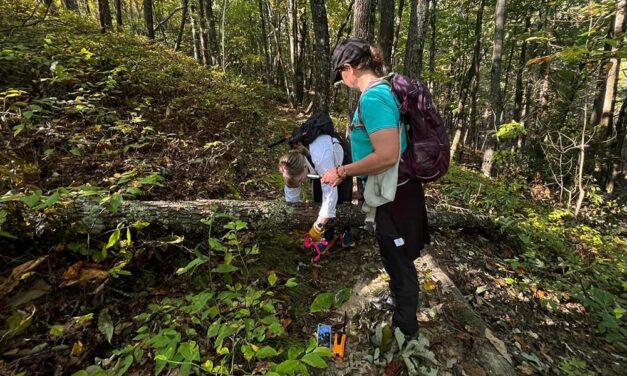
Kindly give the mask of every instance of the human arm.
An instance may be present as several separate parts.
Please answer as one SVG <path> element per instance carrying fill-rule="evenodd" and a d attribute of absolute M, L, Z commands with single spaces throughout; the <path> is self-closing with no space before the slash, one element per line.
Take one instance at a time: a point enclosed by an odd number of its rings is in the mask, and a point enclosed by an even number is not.
<path fill-rule="evenodd" d="M 395 165 L 399 157 L 400 141 L 399 143 L 398 127 L 386 128 L 377 131 L 370 134 L 369 137 L 374 149 L 374 151 L 359 161 L 327 171 L 321 179 L 321 182 L 335 187 L 340 184 L 343 179 L 352 176 L 375 175 L 383 172 Z"/>
<path fill-rule="evenodd" d="M 335 166 L 339 164 L 335 159 L 334 152 L 334 146 L 332 137 L 327 135 L 322 135 L 312 142 L 309 148 L 313 164 L 318 175 L 323 176 L 327 171 L 335 169 Z M 336 188 L 327 184 L 321 184 L 322 198 L 322 202 L 316 222 L 323 225 L 336 216 L 336 207 L 338 199 L 338 193 Z"/>

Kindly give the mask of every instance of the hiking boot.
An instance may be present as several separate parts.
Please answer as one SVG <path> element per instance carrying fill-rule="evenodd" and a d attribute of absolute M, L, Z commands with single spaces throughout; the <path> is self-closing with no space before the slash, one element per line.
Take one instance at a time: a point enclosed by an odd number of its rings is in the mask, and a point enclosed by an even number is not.
<path fill-rule="evenodd" d="M 355 242 L 353 240 L 352 235 L 349 230 L 345 230 L 342 236 L 341 237 L 342 243 L 342 247 L 345 248 L 351 248 L 355 246 Z"/>

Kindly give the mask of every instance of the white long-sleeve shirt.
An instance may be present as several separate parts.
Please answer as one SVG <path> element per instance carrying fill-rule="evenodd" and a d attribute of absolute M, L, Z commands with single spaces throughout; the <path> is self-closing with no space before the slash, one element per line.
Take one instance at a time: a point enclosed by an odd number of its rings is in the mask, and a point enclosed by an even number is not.
<path fill-rule="evenodd" d="M 311 174 L 315 174 L 322 176 L 329 170 L 342 164 L 344 153 L 340 142 L 328 135 L 321 135 L 314 140 L 309 146 L 309 150 L 314 167 L 306 160 L 307 165 Z M 337 188 L 326 184 L 321 184 L 322 192 L 322 201 L 319 213 L 319 217 L 326 218 L 334 218 L 336 215 L 336 207 L 338 199 L 338 192 Z M 291 188 L 284 186 L 285 197 L 287 202 L 299 202 L 300 198 L 301 188 Z"/>

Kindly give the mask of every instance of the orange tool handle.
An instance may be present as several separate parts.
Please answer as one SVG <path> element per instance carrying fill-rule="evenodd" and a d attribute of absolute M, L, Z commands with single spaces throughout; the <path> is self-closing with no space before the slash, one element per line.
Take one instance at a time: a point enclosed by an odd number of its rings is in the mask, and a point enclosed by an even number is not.
<path fill-rule="evenodd" d="M 347 337 L 346 334 L 341 334 L 341 338 L 338 343 L 338 336 L 337 332 L 334 336 L 333 353 L 333 357 L 338 358 L 344 359 L 345 353 L 346 341 Z"/>

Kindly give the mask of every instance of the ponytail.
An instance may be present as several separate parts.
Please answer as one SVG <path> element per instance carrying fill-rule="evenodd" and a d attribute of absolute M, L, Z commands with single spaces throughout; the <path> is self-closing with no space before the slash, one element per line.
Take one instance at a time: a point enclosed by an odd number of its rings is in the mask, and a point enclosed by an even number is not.
<path fill-rule="evenodd" d="M 284 179 L 285 185 L 291 188 L 299 187 L 299 182 L 295 179 L 305 171 L 306 167 L 307 169 L 305 159 L 310 155 L 308 149 L 302 145 L 297 145 L 286 154 L 279 159 L 278 167 L 282 174 Z"/>
<path fill-rule="evenodd" d="M 382 50 L 378 46 L 374 45 L 368 45 L 361 51 L 363 52 L 361 58 L 354 62 L 354 68 L 359 69 L 369 69 L 373 71 L 378 76 L 384 76 L 384 58 Z"/>

